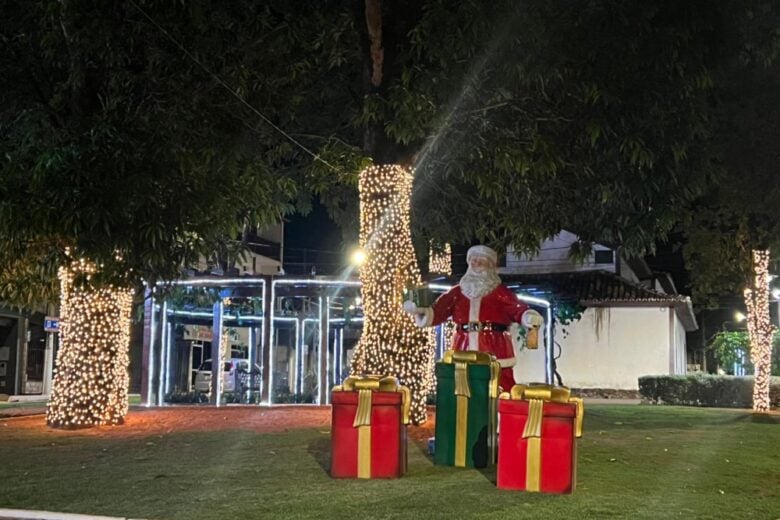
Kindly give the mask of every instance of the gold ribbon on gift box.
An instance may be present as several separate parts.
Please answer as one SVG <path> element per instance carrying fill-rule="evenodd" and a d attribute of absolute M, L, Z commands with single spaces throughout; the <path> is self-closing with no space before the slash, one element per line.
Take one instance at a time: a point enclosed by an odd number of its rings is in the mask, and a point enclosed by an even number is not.
<path fill-rule="evenodd" d="M 498 395 L 500 366 L 493 355 L 489 353 L 473 351 L 459 351 L 447 350 L 442 358 L 442 362 L 455 365 L 454 381 L 455 385 L 454 391 L 456 398 L 455 467 L 465 467 L 466 462 L 468 419 L 468 409 L 471 392 L 468 380 L 468 365 L 490 365 L 489 410 L 489 432 L 495 432 L 495 423 L 497 415 L 496 402 Z M 492 463 L 495 462 L 496 446 L 494 435 L 490 435 L 488 440 Z"/>
<path fill-rule="evenodd" d="M 350 376 L 345 379 L 342 385 L 335 386 L 332 392 L 345 391 L 358 391 L 358 406 L 353 424 L 353 428 L 358 428 L 358 469 L 357 474 L 358 478 L 371 478 L 371 429 L 372 393 L 377 391 L 388 392 L 402 392 L 402 423 L 407 425 L 410 421 L 411 395 L 410 388 L 398 384 L 398 379 L 392 376 L 366 375 L 362 376 Z"/>
<path fill-rule="evenodd" d="M 528 416 L 522 436 L 527 442 L 526 483 L 526 491 L 535 492 L 540 491 L 541 471 L 541 439 L 543 416 L 543 407 L 545 402 L 551 402 L 564 404 L 571 403 L 576 405 L 576 411 L 574 433 L 577 438 L 582 437 L 582 428 L 584 413 L 584 404 L 582 398 L 572 397 L 569 387 L 555 387 L 546 384 L 534 383 L 527 385 L 516 385 L 512 388 L 510 393 L 502 393 L 500 399 L 524 400 L 529 401 Z"/>

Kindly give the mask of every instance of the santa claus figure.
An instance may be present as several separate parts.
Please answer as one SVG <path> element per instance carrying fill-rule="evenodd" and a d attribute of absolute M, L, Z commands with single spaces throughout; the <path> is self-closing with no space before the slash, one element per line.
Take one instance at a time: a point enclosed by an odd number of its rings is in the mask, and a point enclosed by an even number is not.
<path fill-rule="evenodd" d="M 414 315 L 417 325 L 421 327 L 435 326 L 444 322 L 451 317 L 456 325 L 452 348 L 459 351 L 476 350 L 493 354 L 501 365 L 500 387 L 508 391 L 515 383 L 513 370 L 516 360 L 512 339 L 509 330 L 511 323 L 516 322 L 527 328 L 542 326 L 542 316 L 520 300 L 502 284 L 496 271 L 497 253 L 489 247 L 478 245 L 469 249 L 467 253 L 468 270 L 457 285 L 438 298 L 431 307 L 417 307 L 413 301 L 404 302 L 404 311 Z"/>

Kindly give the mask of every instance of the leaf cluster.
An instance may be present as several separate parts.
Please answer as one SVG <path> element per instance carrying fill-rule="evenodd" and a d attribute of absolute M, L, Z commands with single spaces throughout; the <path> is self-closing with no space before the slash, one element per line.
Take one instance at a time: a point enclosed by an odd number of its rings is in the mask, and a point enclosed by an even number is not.
<path fill-rule="evenodd" d="M 71 0 L 67 2 L 6 2 L 0 29 L 3 47 L 0 91 L 0 299 L 21 304 L 51 299 L 55 292 L 54 275 L 66 252 L 90 258 L 103 268 L 94 282 L 132 284 L 140 280 L 175 279 L 182 269 L 248 229 L 276 222 L 292 207 L 302 150 L 268 124 L 294 129 L 296 119 L 307 127 L 319 99 L 304 96 L 296 82 L 313 83 L 324 68 L 312 65 L 325 57 L 329 67 L 342 63 L 344 48 L 333 35 L 350 27 L 351 17 L 317 39 L 308 39 L 322 19 L 317 15 L 304 19 L 298 11 L 245 2 L 172 2 Z M 288 67 L 292 74 L 275 73 Z"/>
<path fill-rule="evenodd" d="M 385 30 L 392 34 L 393 53 L 386 53 L 387 74 L 381 90 L 368 90 L 355 107 L 345 105 L 343 113 L 358 114 L 337 136 L 358 149 L 362 130 L 379 124 L 387 141 L 417 152 L 413 219 L 419 232 L 440 242 L 464 243 L 477 238 L 501 249 L 510 244 L 520 250 L 533 251 L 543 239 L 567 227 L 582 236 L 585 251 L 596 240 L 639 254 L 651 249 L 656 239 L 669 231 L 679 217 L 680 208 L 700 192 L 712 169 L 706 153 L 709 124 L 707 102 L 712 86 L 711 70 L 719 50 L 718 27 L 727 13 L 711 2 L 638 4 L 634 2 L 493 2 L 430 0 L 415 7 L 416 17 L 398 15 L 401 7 L 384 6 Z"/>
<path fill-rule="evenodd" d="M 717 175 L 702 197 L 690 206 L 683 225 L 687 240 L 684 252 L 687 267 L 690 272 L 694 298 L 698 305 L 714 306 L 720 296 L 739 294 L 753 276 L 751 251 L 770 249 L 775 271 L 780 251 L 780 221 L 777 217 L 777 201 L 780 196 L 780 185 L 777 181 L 777 159 L 776 144 L 780 138 L 780 63 L 777 58 L 780 51 L 780 8 L 775 3 L 756 1 L 739 4 L 732 9 L 733 16 L 728 31 L 724 31 L 724 57 L 715 73 L 715 88 L 711 105 L 713 116 L 713 138 L 718 164 Z"/>

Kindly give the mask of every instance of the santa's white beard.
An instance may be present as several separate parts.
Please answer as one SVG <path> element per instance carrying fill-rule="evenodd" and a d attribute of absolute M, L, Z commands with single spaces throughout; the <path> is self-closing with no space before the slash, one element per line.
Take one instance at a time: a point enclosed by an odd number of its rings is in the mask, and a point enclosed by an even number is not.
<path fill-rule="evenodd" d="M 495 270 L 491 269 L 486 269 L 482 272 L 478 273 L 469 268 L 461 279 L 459 283 L 462 293 L 470 299 L 483 297 L 493 291 L 501 282 L 499 277 Z"/>

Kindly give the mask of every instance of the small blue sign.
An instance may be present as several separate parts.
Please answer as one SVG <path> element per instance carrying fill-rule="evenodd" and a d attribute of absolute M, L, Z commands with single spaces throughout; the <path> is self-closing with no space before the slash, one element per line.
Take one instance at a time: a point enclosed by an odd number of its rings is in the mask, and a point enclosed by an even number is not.
<path fill-rule="evenodd" d="M 59 332 L 59 317 L 46 316 L 44 320 L 44 330 L 47 332 Z"/>

